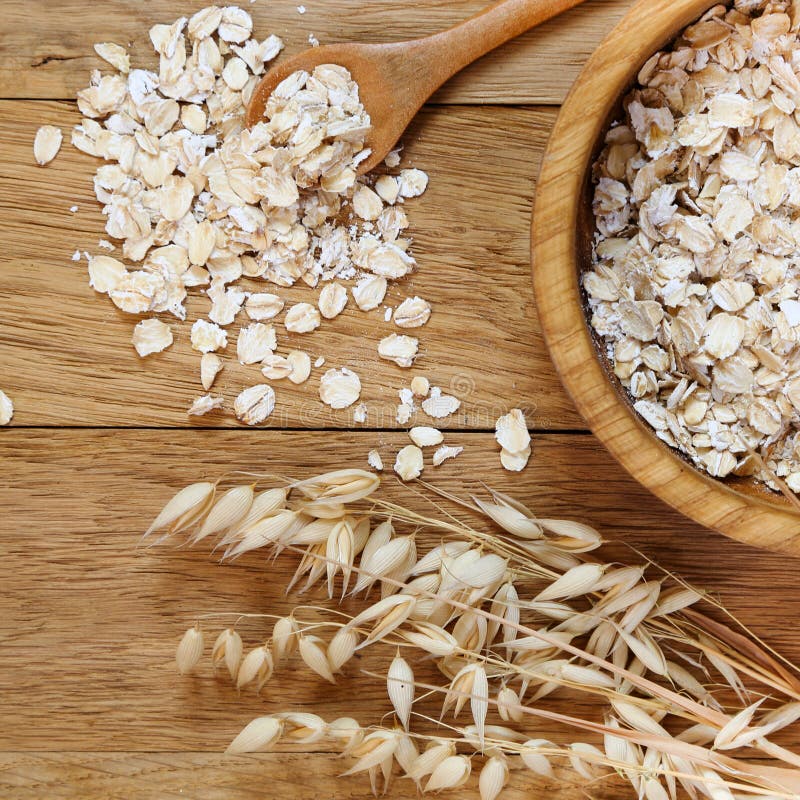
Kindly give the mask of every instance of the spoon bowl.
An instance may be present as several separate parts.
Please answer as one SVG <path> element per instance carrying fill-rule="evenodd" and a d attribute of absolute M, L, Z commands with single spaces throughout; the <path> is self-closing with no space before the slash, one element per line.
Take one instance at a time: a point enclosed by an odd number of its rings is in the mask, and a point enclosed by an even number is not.
<path fill-rule="evenodd" d="M 345 43 L 316 47 L 292 56 L 268 72 L 256 87 L 247 108 L 246 125 L 251 127 L 264 120 L 267 101 L 277 86 L 295 72 L 303 70 L 310 72 L 322 64 L 335 64 L 347 69 L 358 86 L 360 99 L 370 117 L 371 127 L 364 146 L 371 151 L 370 156 L 358 165 L 357 174 L 366 174 L 377 166 L 400 139 L 410 119 L 397 112 L 398 108 L 406 108 L 419 101 L 415 114 L 428 97 L 419 100 L 405 87 L 395 87 L 393 80 L 397 68 L 394 59 L 407 52 L 405 45 L 414 43 L 378 44 Z"/>
<path fill-rule="evenodd" d="M 511 39 L 572 7 L 580 4 L 584 0 L 501 0 L 464 22 L 446 31 L 419 39 L 404 42 L 377 44 L 345 43 L 312 48 L 287 59 L 267 73 L 256 87 L 247 108 L 246 124 L 249 128 L 263 120 L 267 101 L 277 86 L 293 73 L 303 70 L 310 72 L 322 64 L 333 64 L 346 68 L 358 86 L 361 101 L 370 117 L 372 126 L 366 140 L 366 147 L 371 150 L 370 156 L 357 167 L 358 174 L 365 174 L 381 163 L 394 147 L 413 118 L 434 92 L 451 77 L 473 61 Z"/>

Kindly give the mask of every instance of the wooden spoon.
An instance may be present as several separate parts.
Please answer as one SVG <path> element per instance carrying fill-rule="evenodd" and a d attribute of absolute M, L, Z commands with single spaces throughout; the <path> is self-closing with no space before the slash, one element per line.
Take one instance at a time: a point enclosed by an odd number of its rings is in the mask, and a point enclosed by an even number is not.
<path fill-rule="evenodd" d="M 254 90 L 247 109 L 246 122 L 248 128 L 263 120 L 267 100 L 277 85 L 294 72 L 301 70 L 311 71 L 321 64 L 336 64 L 348 69 L 359 88 L 361 100 L 371 118 L 372 126 L 365 145 L 372 150 L 370 157 L 359 165 L 358 172 L 363 175 L 379 164 L 396 144 L 415 115 L 431 95 L 451 77 L 472 62 L 511 39 L 578 4 L 584 0 L 501 0 L 463 23 L 443 32 L 411 41 L 381 44 L 344 43 L 313 48 L 291 57 L 268 72 Z"/>

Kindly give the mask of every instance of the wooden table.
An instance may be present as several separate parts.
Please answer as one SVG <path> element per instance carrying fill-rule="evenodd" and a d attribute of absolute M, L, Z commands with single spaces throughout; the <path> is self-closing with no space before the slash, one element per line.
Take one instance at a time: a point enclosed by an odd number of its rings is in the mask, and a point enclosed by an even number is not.
<path fill-rule="evenodd" d="M 91 188 L 92 161 L 68 145 L 46 170 L 34 165 L 31 148 L 35 130 L 48 122 L 67 130 L 79 120 L 73 97 L 97 62 L 93 41 L 131 42 L 134 60 L 147 58 L 149 26 L 201 8 L 199 1 L 6 0 L 0 35 L 0 262 L 0 385 L 17 404 L 13 425 L 0 431 L 0 564 L 0 798 L 367 798 L 366 779 L 334 780 L 343 763 L 327 752 L 281 754 L 230 761 L 219 753 L 252 716 L 289 707 L 314 708 L 327 717 L 349 712 L 370 723 L 388 710 L 381 684 L 360 681 L 356 705 L 351 682 L 322 688 L 301 670 L 278 676 L 261 697 L 236 693 L 205 666 L 195 680 L 179 679 L 173 668 L 174 645 L 199 611 L 287 611 L 293 603 L 281 593 L 290 558 L 267 568 L 259 556 L 221 568 L 204 552 L 136 551 L 137 539 L 171 491 L 194 480 L 239 468 L 303 476 L 341 466 L 365 465 L 367 451 L 378 445 L 386 457 L 407 440 L 394 421 L 395 393 L 408 374 L 373 357 L 380 319 L 349 311 L 308 340 L 312 353 L 355 368 L 362 376 L 370 419 L 354 428 L 349 412 L 330 412 L 317 401 L 319 370 L 304 387 L 279 386 L 279 408 L 267 429 L 241 429 L 228 417 L 188 422 L 184 410 L 199 392 L 197 366 L 185 327 L 169 351 L 141 363 L 129 343 L 132 321 L 88 288 L 84 264 L 69 260 L 75 248 L 96 252 L 104 223 Z M 465 495 L 481 480 L 520 497 L 544 515 L 592 521 L 610 538 L 625 541 L 722 597 L 733 611 L 789 657 L 800 660 L 799 601 L 793 565 L 786 557 L 754 550 L 698 528 L 645 493 L 588 434 L 559 383 L 542 344 L 530 283 L 528 232 L 534 177 L 560 101 L 589 53 L 632 0 L 592 0 L 476 64 L 444 87 L 405 137 L 407 161 L 430 172 L 428 195 L 409 207 L 421 270 L 389 296 L 418 293 L 433 303 L 434 316 L 420 335 L 425 349 L 416 371 L 462 397 L 463 407 L 446 439 L 466 448 L 461 458 L 425 475 L 442 487 Z M 313 32 L 322 41 L 400 39 L 445 28 L 481 8 L 484 0 L 306 0 L 307 14 L 299 16 L 294 0 L 258 0 L 250 6 L 257 34 L 278 33 L 295 53 Z M 526 409 L 534 434 L 534 456 L 520 476 L 502 472 L 491 430 L 498 414 L 515 405 Z M 547 785 L 515 773 L 508 798 L 550 796 Z M 220 383 L 229 401 L 243 385 L 243 373 L 230 367 Z M 387 479 L 389 495 L 418 505 L 422 502 Z M 392 797 L 412 796 L 409 784 L 397 783 Z M 621 796 L 612 786 L 595 790 L 598 796 Z"/>

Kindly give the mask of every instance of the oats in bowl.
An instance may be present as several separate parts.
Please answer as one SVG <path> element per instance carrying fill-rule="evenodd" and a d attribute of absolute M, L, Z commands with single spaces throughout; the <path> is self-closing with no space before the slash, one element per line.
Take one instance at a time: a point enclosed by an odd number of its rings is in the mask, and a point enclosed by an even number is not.
<path fill-rule="evenodd" d="M 591 268 L 582 278 L 591 311 L 591 325 L 604 342 L 615 373 L 632 397 L 635 409 L 661 438 L 714 477 L 751 475 L 776 488 L 775 477 L 783 478 L 792 490 L 800 491 L 800 124 L 800 17 L 789 2 L 736 2 L 733 7 L 716 6 L 679 36 L 671 48 L 651 56 L 639 73 L 637 84 L 624 100 L 622 117 L 610 127 L 594 169 L 594 212 L 596 227 Z"/>

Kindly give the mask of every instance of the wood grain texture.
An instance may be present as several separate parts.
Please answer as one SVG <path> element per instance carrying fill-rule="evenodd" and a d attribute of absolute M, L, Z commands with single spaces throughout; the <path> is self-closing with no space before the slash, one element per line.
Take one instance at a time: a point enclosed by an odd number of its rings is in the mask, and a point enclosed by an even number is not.
<path fill-rule="evenodd" d="M 593 228 L 588 187 L 592 157 L 611 110 L 643 62 L 713 4 L 708 0 L 660 0 L 635 6 L 591 58 L 557 120 L 540 176 L 533 219 L 533 271 L 537 306 L 552 357 L 566 387 L 580 411 L 596 435 L 635 478 L 668 503 L 699 522 L 747 543 L 800 555 L 800 514 L 786 499 L 749 479 L 718 481 L 697 470 L 667 445 L 638 417 L 616 379 L 604 367 L 588 326 L 579 284 L 579 273 L 591 264 L 587 235 Z"/>
<path fill-rule="evenodd" d="M 106 800 L 215 800 L 286 800 L 375 800 L 365 776 L 340 778 L 345 763 L 335 755 L 316 753 L 311 756 L 283 753 L 234 758 L 205 753 L 150 753 L 46 753 L 0 754 L 0 791 L 6 800 L 73 800 L 91 798 Z M 565 770 L 557 773 L 565 782 L 545 781 L 522 769 L 515 769 L 502 796 L 505 800 L 546 800 L 557 790 L 559 800 L 586 800 L 585 789 L 569 784 L 570 776 Z M 608 780 L 593 787 L 591 796 L 596 800 L 618 800 L 625 788 L 620 780 Z M 395 779 L 387 798 L 409 798 L 416 795 L 411 782 Z M 459 791 L 459 798 L 478 798 L 477 775 L 473 774 L 466 786 Z"/>
<path fill-rule="evenodd" d="M 145 4 L 124 0 L 103 0 L 102 13 L 82 0 L 63 0 L 54 11 L 53 0 L 4 0 L 4 22 L 0 30 L 0 98 L 70 99 L 85 85 L 89 71 L 102 65 L 91 48 L 94 42 L 111 41 L 132 45 L 131 53 L 136 61 L 152 60 L 152 48 L 146 34 L 156 22 L 170 22 L 209 4 L 201 0 L 150 0 Z M 634 0 L 590 0 L 585 5 L 517 39 L 473 65 L 447 84 L 434 100 L 449 103 L 558 103 L 563 100 L 583 61 Z M 312 0 L 306 3 L 307 14 L 298 15 L 296 0 L 259 0 L 252 4 L 242 3 L 254 17 L 254 28 L 260 39 L 273 32 L 284 38 L 287 54 L 308 48 L 308 34 L 313 32 L 322 43 L 400 41 L 443 31 L 488 6 L 487 0 L 415 0 L 401 3 L 396 0 L 377 0 L 368 4 L 354 0 Z"/>
<path fill-rule="evenodd" d="M 435 309 L 428 325 L 414 332 L 421 341 L 421 355 L 414 370 L 404 370 L 377 357 L 378 339 L 399 329 L 383 320 L 383 307 L 366 315 L 350 303 L 343 315 L 310 335 L 289 335 L 278 325 L 279 353 L 297 347 L 328 359 L 304 386 L 275 382 L 278 402 L 270 427 L 352 427 L 352 409 L 336 413 L 318 400 L 319 377 L 330 367 L 351 366 L 361 377 L 370 427 L 396 427 L 397 390 L 408 385 L 412 374 L 421 373 L 463 400 L 462 410 L 444 426 L 489 429 L 508 407 L 524 407 L 534 428 L 574 428 L 582 425 L 559 384 L 543 346 L 533 308 L 527 230 L 534 177 L 555 112 L 548 109 L 430 107 L 419 116 L 407 135 L 407 162 L 425 168 L 431 176 L 429 192 L 408 206 L 420 268 L 416 274 L 392 287 L 385 302 L 395 306 L 406 296 L 422 295 Z M 0 101 L 0 211 L 6 219 L 0 262 L 4 277 L 0 285 L 0 358 L 3 386 L 16 403 L 15 425 L 104 425 L 237 426 L 233 414 L 213 414 L 190 422 L 185 413 L 194 398 L 204 393 L 199 382 L 199 354 L 190 349 L 190 321 L 208 312 L 209 300 L 198 293 L 190 304 L 187 324 L 164 316 L 174 327 L 177 342 L 164 353 L 140 360 L 129 341 L 138 317 L 124 314 L 89 287 L 85 261 L 71 262 L 73 251 L 105 252 L 97 247 L 105 222 L 90 185 L 96 162 L 65 143 L 57 159 L 44 169 L 35 165 L 30 147 L 37 127 L 52 122 L 68 131 L 78 116 L 73 104 Z M 248 322 L 244 312 L 230 329 L 225 369 L 215 389 L 225 393 L 229 410 L 240 390 L 263 380 L 257 366 L 243 367 L 236 362 L 235 341 L 239 326 Z M 303 286 L 285 290 L 260 281 L 250 287 L 279 293 L 290 301 L 315 300 L 318 293 Z M 503 130 L 497 147 L 485 143 Z M 74 215 L 67 210 L 75 203 L 81 209 Z"/>

